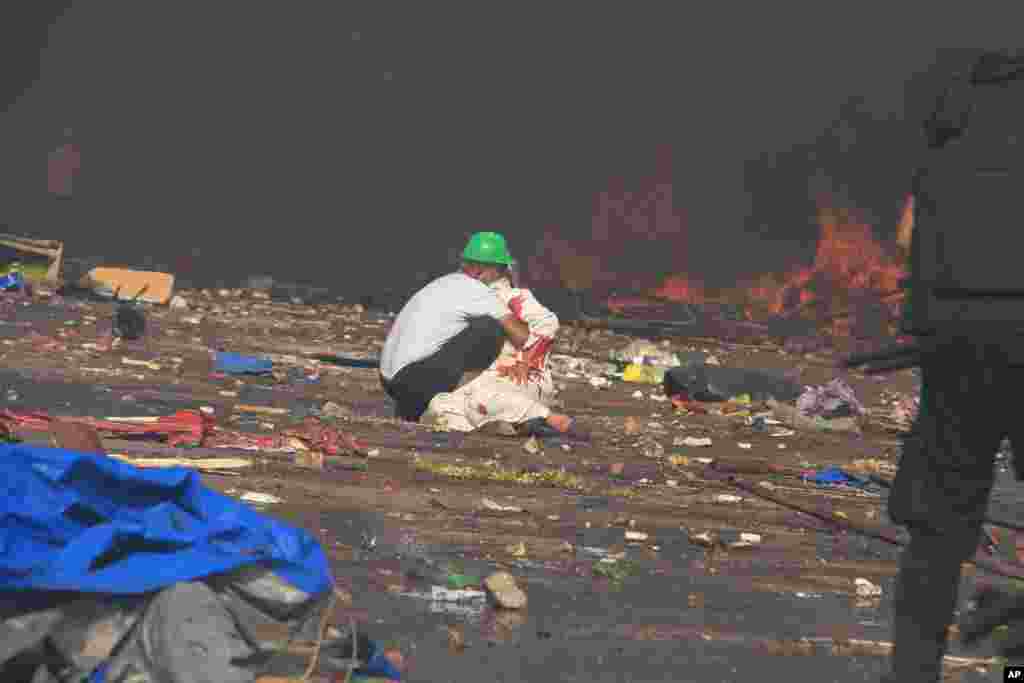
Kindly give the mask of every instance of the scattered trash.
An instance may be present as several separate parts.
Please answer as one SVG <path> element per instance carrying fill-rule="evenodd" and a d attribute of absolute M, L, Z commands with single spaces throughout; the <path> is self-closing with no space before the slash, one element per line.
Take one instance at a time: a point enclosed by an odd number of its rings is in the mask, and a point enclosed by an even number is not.
<path fill-rule="evenodd" d="M 758 529 L 760 533 L 705 531 L 688 535 L 696 547 L 737 550 L 728 560 L 759 563 L 782 546 L 753 559 L 741 549 L 759 546 L 777 528 L 771 508 L 750 508 L 747 493 L 773 491 L 780 499 L 799 493 L 794 477 L 822 486 L 857 486 L 857 476 L 893 472 L 899 452 L 873 428 L 857 451 L 863 458 L 834 471 L 816 465 L 806 473 L 781 463 L 831 460 L 824 452 L 833 439 L 790 438 L 807 429 L 841 431 L 868 424 L 857 411 L 801 416 L 794 403 L 806 393 L 800 380 L 793 395 L 771 390 L 778 378 L 725 365 L 779 364 L 772 342 L 731 345 L 694 337 L 673 340 L 678 349 L 637 345 L 615 363 L 552 355 L 553 371 L 576 381 L 556 384 L 606 439 L 596 449 L 544 436 L 501 441 L 474 436 L 460 439 L 396 421 L 377 377 L 378 337 L 394 318 L 336 304 L 313 307 L 226 289 L 173 293 L 166 308 L 125 305 L 149 316 L 150 336 L 144 345 L 123 344 L 131 357 L 123 359 L 106 328 L 111 302 L 75 301 L 66 310 L 38 297 L 0 296 L 9 314 L 1 349 L 10 368 L 26 378 L 24 389 L 13 374 L 0 407 L 34 406 L 39 399 L 28 380 L 80 382 L 107 406 L 99 413 L 72 388 L 51 409 L 57 415 L 130 412 L 133 417 L 72 418 L 94 441 L 60 437 L 60 449 L 110 451 L 109 466 L 132 466 L 154 476 L 180 470 L 241 477 L 232 496 L 249 511 L 252 504 L 282 511 L 309 490 L 303 508 L 362 485 L 358 500 L 384 490 L 406 493 L 381 497 L 399 506 L 404 498 L 423 504 L 418 514 L 392 508 L 377 550 L 377 536 L 341 531 L 302 512 L 303 524 L 330 526 L 318 531 L 338 556 L 392 563 L 391 534 L 407 522 L 440 526 L 422 530 L 423 553 L 443 526 L 462 522 L 488 541 L 475 548 L 472 539 L 458 549 L 469 560 L 547 572 L 570 567 L 618 583 L 638 569 L 624 557 L 657 553 L 659 531 L 639 531 L 647 525 L 607 528 L 609 517 L 636 513 L 628 497 L 640 494 L 643 503 L 679 510 L 711 502 L 732 507 L 730 523 Z M 728 454 L 727 442 L 780 463 L 780 471 L 741 495 L 718 495 L 701 470 L 717 459 L 694 457 L 695 449 L 715 446 Z M 480 598 L 489 593 L 480 577 L 447 568 L 421 585 L 432 611 L 493 618 Z M 568 327 L 556 342 L 571 353 L 604 355 L 616 336 Z M 2 438 L 16 438 L 9 429 L 58 432 L 58 418 L 22 410 L 0 411 Z M 909 419 L 918 399 L 883 394 L 882 409 L 872 406 L 869 418 L 890 425 Z M 670 377 L 697 368 L 703 375 L 705 393 L 664 395 Z M 679 564 L 679 552 L 666 540 L 665 553 L 649 566 L 653 574 L 669 572 L 660 562 Z M 208 360 L 232 354 L 257 372 L 215 363 L 212 375 Z M 377 447 L 368 450 L 338 427 L 366 434 Z M 177 421 L 171 413 L 177 405 L 193 405 L 195 416 Z M 764 411 L 763 399 L 770 396 L 790 402 L 783 407 Z M 885 515 L 850 504 L 850 517 Z M 309 489 L 321 469 L 337 470 L 331 478 Z M 695 560 L 712 564 L 722 558 L 711 552 Z M 22 358 L 21 351 L 50 354 L 51 358 Z M 683 562 L 705 553 L 687 546 Z M 587 543 L 615 543 L 608 550 L 583 546 Z M 693 593 L 687 604 L 703 606 L 703 597 Z M 315 359 L 361 359 L 359 365 Z M 793 458 L 769 452 L 788 446 Z M 208 350 L 233 348 L 250 356 Z M 431 585 L 452 592 L 434 597 Z M 736 419 L 704 419 L 701 415 L 731 416 Z M 294 465 L 314 468 L 312 472 L 295 472 Z M 652 404 L 669 400 L 680 409 Z M 860 391 L 861 376 L 848 381 Z M 682 344 L 708 345 L 701 352 Z M 125 297 L 139 293 L 123 285 Z M 735 458 L 748 463 L 750 452 Z"/>
<path fill-rule="evenodd" d="M 109 453 L 108 456 L 140 468 L 157 468 L 184 467 L 194 469 L 201 472 L 223 473 L 227 471 L 252 467 L 253 461 L 246 459 L 238 458 L 153 458 L 133 457 L 125 454 L 115 453 Z M 258 501 L 248 500 L 248 502 L 260 502 Z M 277 500 L 267 502 L 281 502 Z"/>
<path fill-rule="evenodd" d="M 284 408 L 269 406 L 264 406 L 244 404 L 236 404 L 234 407 L 234 411 L 254 414 L 273 415 L 286 415 L 290 412 L 288 408 Z"/>
<path fill-rule="evenodd" d="M 588 377 L 592 383 L 596 380 L 607 380 L 607 375 L 612 375 L 618 372 L 617 366 L 613 363 L 572 357 L 561 354 L 552 354 L 549 358 L 550 367 L 556 376 L 570 378 L 584 375 Z M 600 386 L 605 386 L 603 382 L 599 382 Z M 608 380 L 608 385 L 612 384 Z"/>
<path fill-rule="evenodd" d="M 239 497 L 240 500 L 255 504 L 275 504 L 283 502 L 282 499 L 270 494 L 257 492 L 248 491 L 242 493 Z"/>
<path fill-rule="evenodd" d="M 857 596 L 863 598 L 871 598 L 881 596 L 882 590 L 880 586 L 874 584 L 868 580 L 863 578 L 856 578 L 854 582 Z"/>
<path fill-rule="evenodd" d="M 170 310 L 179 311 L 184 311 L 189 309 L 189 305 L 186 299 L 179 295 L 174 295 L 170 300 L 168 305 Z"/>
<path fill-rule="evenodd" d="M 732 504 L 736 504 L 742 502 L 743 498 L 742 497 L 730 494 L 717 494 L 714 499 L 716 503 Z"/>
<path fill-rule="evenodd" d="M 613 351 L 610 355 L 611 359 L 619 362 L 636 365 L 665 368 L 677 367 L 681 364 L 678 356 L 667 349 L 660 347 L 650 340 L 640 339 L 631 342 L 621 350 Z"/>
<path fill-rule="evenodd" d="M 870 482 L 854 476 L 837 467 L 832 466 L 819 471 L 812 470 L 806 471 L 802 474 L 802 480 L 821 486 L 846 486 L 861 489 L 865 489 L 872 485 Z"/>
<path fill-rule="evenodd" d="M 25 288 L 25 281 L 21 271 L 14 271 L 0 276 L 0 291 L 7 292 L 15 291 L 20 292 Z"/>
<path fill-rule="evenodd" d="M 643 455 L 648 458 L 655 459 L 659 459 L 663 457 L 665 452 L 665 448 L 660 442 L 654 441 L 650 441 L 645 444 L 643 448 Z"/>
<path fill-rule="evenodd" d="M 439 586 L 435 586 L 431 588 L 430 599 L 439 602 L 452 602 L 456 603 L 463 602 L 472 602 L 486 599 L 486 593 L 483 591 L 467 589 L 450 589 Z"/>
<path fill-rule="evenodd" d="M 828 432 L 826 431 L 856 433 L 860 432 L 860 427 L 856 417 L 836 417 L 828 419 L 821 416 L 809 417 L 801 414 L 796 407 L 770 400 L 766 403 L 772 410 L 775 416 L 791 425 L 797 429 Z"/>
<path fill-rule="evenodd" d="M 868 474 L 895 474 L 897 467 L 890 462 L 878 459 L 857 459 L 847 466 L 847 469 L 853 472 Z"/>
<path fill-rule="evenodd" d="M 691 544 L 707 547 L 712 547 L 716 545 L 716 541 L 710 532 L 706 531 L 695 534 L 690 533 L 688 537 Z"/>
<path fill-rule="evenodd" d="M 347 418 L 352 416 L 352 411 L 346 407 L 331 401 L 327 401 L 321 406 L 320 410 L 321 416 L 332 418 Z"/>
<path fill-rule="evenodd" d="M 631 436 L 638 434 L 642 430 L 642 426 L 640 420 L 633 416 L 628 416 L 623 423 L 623 431 L 626 435 Z"/>
<path fill-rule="evenodd" d="M 273 364 L 272 360 L 234 353 L 215 351 L 214 372 L 229 374 L 247 374 L 260 375 L 272 372 Z"/>
<path fill-rule="evenodd" d="M 656 366 L 631 363 L 624 368 L 622 377 L 623 381 L 632 383 L 661 384 L 664 380 L 666 368 Z"/>
<path fill-rule="evenodd" d="M 161 305 L 167 304 L 172 295 L 175 279 L 173 275 L 166 273 L 118 268 L 99 267 L 91 270 L 80 280 L 79 286 L 88 289 L 101 296 L 118 298 L 124 300 L 138 300 Z"/>
<path fill-rule="evenodd" d="M 302 442 L 295 440 L 290 440 L 289 443 L 295 447 L 297 451 L 294 461 L 295 465 L 300 467 L 322 471 L 325 466 L 325 457 L 323 453 L 318 451 L 309 451 Z"/>
<path fill-rule="evenodd" d="M 749 400 L 765 400 L 769 397 L 784 401 L 793 400 L 800 395 L 800 387 L 786 378 L 759 371 L 702 364 L 691 364 L 667 370 L 664 380 L 664 392 L 667 397 L 679 397 L 687 401 L 724 402 L 735 396 L 748 395 Z"/>
<path fill-rule="evenodd" d="M 856 397 L 852 388 L 842 378 L 837 378 L 824 385 L 816 387 L 806 387 L 804 391 L 798 398 L 796 402 L 796 408 L 803 417 L 823 417 L 827 419 L 865 415 L 867 411 Z"/>
<path fill-rule="evenodd" d="M 469 576 L 457 573 L 451 573 L 447 578 L 448 589 L 463 589 L 470 587 L 480 586 L 480 578 L 475 576 Z"/>
<path fill-rule="evenodd" d="M 50 427 L 51 443 L 54 447 L 85 453 L 91 453 L 106 454 L 101 438 L 95 428 L 90 425 L 58 420 L 51 423 Z M 10 434 L 4 426 L 5 434 Z"/>
<path fill-rule="evenodd" d="M 161 364 L 151 361 L 147 361 L 129 358 L 130 357 L 122 357 L 121 362 L 125 365 L 144 367 L 150 370 L 158 371 L 162 368 Z"/>
<path fill-rule="evenodd" d="M 60 418 L 64 421 L 92 425 L 98 432 L 165 437 L 169 446 L 199 446 L 212 428 L 212 419 L 198 411 L 183 410 L 169 416 L 148 416 L 141 418 L 111 418 L 106 419 L 84 418 Z M 16 412 L 12 410 L 0 411 L 0 421 L 11 428 L 16 426 L 44 431 L 49 430 L 54 418 L 42 412 Z"/>
<path fill-rule="evenodd" d="M 506 609 L 521 609 L 527 605 L 527 597 L 524 591 L 518 586 L 513 576 L 505 572 L 496 572 L 487 577 L 484 582 L 487 593 L 497 606 Z"/>
<path fill-rule="evenodd" d="M 524 512 L 522 508 L 514 506 L 506 506 L 495 502 L 487 498 L 483 498 L 481 501 L 482 506 L 489 511 L 518 513 Z"/>
<path fill-rule="evenodd" d="M 518 542 L 520 543 L 513 544 L 506 546 L 505 551 L 510 554 L 514 557 L 524 557 L 528 554 L 526 546 L 524 542 Z"/>
<path fill-rule="evenodd" d="M 614 585 L 620 584 L 627 578 L 635 574 L 639 571 L 639 565 L 634 562 L 625 560 L 620 557 L 604 557 L 593 565 L 592 570 L 594 576 L 604 578 Z"/>

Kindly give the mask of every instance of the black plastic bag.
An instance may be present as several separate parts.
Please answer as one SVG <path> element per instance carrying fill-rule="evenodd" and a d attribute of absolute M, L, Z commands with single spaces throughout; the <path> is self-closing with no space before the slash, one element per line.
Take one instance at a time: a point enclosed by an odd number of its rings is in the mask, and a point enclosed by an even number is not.
<path fill-rule="evenodd" d="M 801 394 L 802 387 L 783 377 L 759 371 L 706 365 L 702 363 L 694 363 L 685 366 L 671 369 L 666 372 L 663 385 L 666 396 L 684 395 L 690 400 L 713 402 L 726 401 L 733 397 L 745 394 L 750 395 L 751 399 L 760 401 L 772 398 L 781 402 L 793 401 Z"/>

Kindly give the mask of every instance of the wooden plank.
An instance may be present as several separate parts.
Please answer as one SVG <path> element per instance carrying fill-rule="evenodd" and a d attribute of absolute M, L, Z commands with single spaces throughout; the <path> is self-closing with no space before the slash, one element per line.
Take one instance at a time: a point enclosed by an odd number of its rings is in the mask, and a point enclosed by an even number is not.
<path fill-rule="evenodd" d="M 61 241 L 53 240 L 46 240 L 26 238 L 6 233 L 0 233 L 0 239 L 15 242 L 53 249 L 55 250 L 60 248 L 64 245 Z"/>
<path fill-rule="evenodd" d="M 251 460 L 239 458 L 203 458 L 199 459 L 179 458 L 168 458 L 164 457 L 156 458 L 137 457 L 121 453 L 112 453 L 108 456 L 141 468 L 187 467 L 199 470 L 223 470 L 247 468 L 253 465 Z"/>
<path fill-rule="evenodd" d="M 236 411 L 249 413 L 271 415 L 285 415 L 290 413 L 289 409 L 285 408 L 244 404 L 237 404 L 233 407 Z"/>
<path fill-rule="evenodd" d="M 50 260 L 45 277 L 46 282 L 54 283 L 58 281 L 62 265 L 64 246 L 62 242 L 53 240 L 40 240 L 28 239 L 6 234 L 0 234 L 0 244 L 26 253 L 47 256 Z"/>
<path fill-rule="evenodd" d="M 27 253 L 52 257 L 56 256 L 56 250 L 48 248 L 35 246 L 7 240 L 0 240 L 0 245 L 9 247 Z"/>

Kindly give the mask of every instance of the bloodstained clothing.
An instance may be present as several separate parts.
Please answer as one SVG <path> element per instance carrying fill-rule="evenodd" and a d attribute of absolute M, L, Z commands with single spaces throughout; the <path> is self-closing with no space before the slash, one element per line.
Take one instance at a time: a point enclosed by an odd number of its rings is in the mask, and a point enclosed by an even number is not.
<path fill-rule="evenodd" d="M 452 392 L 437 394 L 431 402 L 428 411 L 430 418 L 450 430 L 468 432 L 497 421 L 519 424 L 535 418 L 547 418 L 551 413 L 550 404 L 556 392 L 548 361 L 552 345 L 559 326 L 558 316 L 538 302 L 529 289 L 513 287 L 507 279 L 502 279 L 490 285 L 513 313 L 529 327 L 529 336 L 523 348 L 519 350 L 507 340 L 495 362 L 476 378 Z M 524 385 L 502 375 L 502 369 L 525 362 L 531 369 Z"/>

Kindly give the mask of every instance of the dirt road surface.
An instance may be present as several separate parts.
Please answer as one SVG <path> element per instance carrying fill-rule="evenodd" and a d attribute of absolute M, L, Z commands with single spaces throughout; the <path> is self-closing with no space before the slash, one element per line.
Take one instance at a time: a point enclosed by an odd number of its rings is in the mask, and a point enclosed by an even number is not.
<path fill-rule="evenodd" d="M 131 459 L 175 456 L 202 470 L 207 484 L 231 495 L 268 494 L 274 502 L 253 505 L 314 532 L 333 559 L 338 584 L 353 594 L 353 605 L 339 607 L 333 617 L 340 624 L 353 618 L 372 636 L 402 650 L 408 681 L 750 681 L 754 680 L 875 681 L 887 666 L 892 580 L 902 532 L 888 525 L 883 485 L 820 487 L 806 478 L 830 465 L 891 478 L 899 456 L 900 420 L 893 417 L 893 398 L 917 393 L 913 370 L 877 379 L 838 371 L 838 351 L 786 355 L 775 344 L 727 345 L 708 340 L 667 340 L 676 352 L 707 352 L 723 366 L 777 371 L 802 384 L 818 385 L 842 375 L 871 412 L 859 420 L 859 432 L 792 429 L 760 403 L 704 404 L 707 414 L 681 409 L 663 396 L 661 387 L 613 380 L 603 389 L 592 384 L 612 350 L 624 347 L 630 338 L 563 327 L 554 353 L 580 360 L 574 370 L 556 372 L 564 408 L 593 433 L 589 443 L 555 439 L 528 446 L 519 438 L 447 433 L 398 422 L 372 368 L 342 367 L 311 359 L 317 353 L 375 357 L 391 320 L 342 303 L 314 306 L 230 291 L 182 292 L 189 309 L 148 308 L 148 332 L 142 340 L 111 345 L 109 303 L 42 295 L 30 300 L 11 295 L 0 303 L 0 350 L 5 408 L 19 413 L 38 409 L 54 416 L 144 417 L 205 408 L 222 428 L 251 435 L 248 447 L 177 449 L 152 441 L 105 438 L 106 450 Z M 512 574 L 529 597 L 525 610 L 503 610 L 478 600 L 450 603 L 433 599 L 434 586 L 469 584 L 500 568 Z M 303 419 L 340 429 L 360 442 L 317 467 L 318 455 L 280 433 Z M 948 680 L 991 680 L 1002 672 L 987 650 L 964 652 L 954 643 L 947 664 Z M 263 356 L 274 361 L 274 375 L 237 377 L 212 373 L 211 349 Z M 1004 471 L 995 505 L 1003 517 L 1012 516 L 1016 498 Z M 202 463 L 217 455 L 243 460 L 247 466 L 223 470 Z M 21 425 L 16 431 L 27 441 L 47 440 L 46 433 Z M 858 578 L 880 588 L 880 597 L 858 596 Z M 685 438 L 710 437 L 710 446 L 686 446 Z M 861 527 L 889 541 L 849 530 Z"/>

